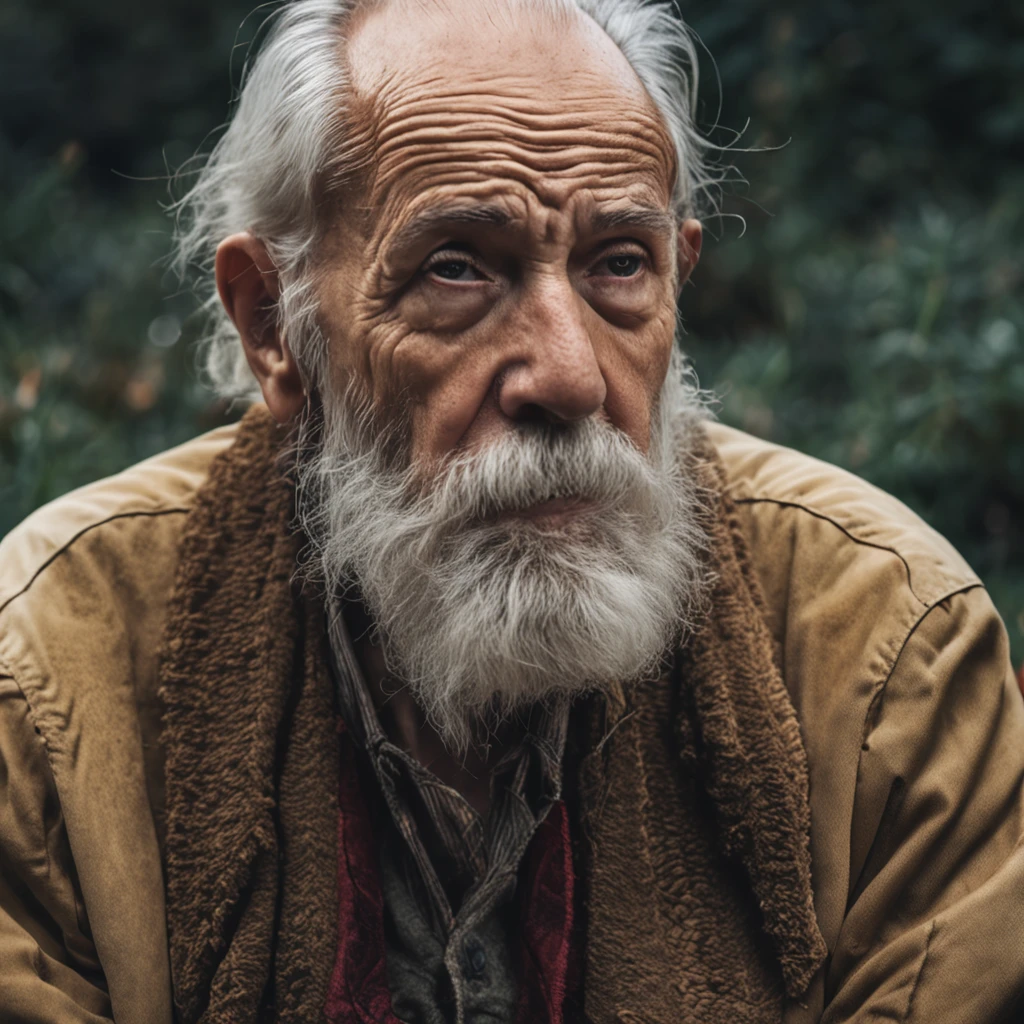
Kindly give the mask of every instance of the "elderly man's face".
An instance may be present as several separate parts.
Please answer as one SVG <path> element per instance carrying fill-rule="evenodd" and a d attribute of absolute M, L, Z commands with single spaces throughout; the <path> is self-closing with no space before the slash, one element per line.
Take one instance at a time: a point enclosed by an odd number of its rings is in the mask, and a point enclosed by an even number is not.
<path fill-rule="evenodd" d="M 615 44 L 589 19 L 575 15 L 563 23 L 496 4 L 488 17 L 478 1 L 425 6 L 398 0 L 366 16 L 350 36 L 349 55 L 357 98 L 352 115 L 375 157 L 358 201 L 362 217 L 347 209 L 333 235 L 320 297 L 336 390 L 355 377 L 368 391 L 378 409 L 405 409 L 413 461 L 426 467 L 457 451 L 474 451 L 525 419 L 572 421 L 592 416 L 605 418 L 646 451 L 653 406 L 665 376 L 673 342 L 677 283 L 695 263 L 701 228 L 691 220 L 678 233 L 668 207 L 675 170 L 672 144 L 638 79 Z"/>
<path fill-rule="evenodd" d="M 706 593 L 702 497 L 691 470 L 691 449 L 703 411 L 678 367 L 670 373 L 677 289 L 698 258 L 701 225 L 689 219 L 678 230 L 670 210 L 675 171 L 672 143 L 634 71 L 603 31 L 572 8 L 557 18 L 537 5 L 496 0 L 389 0 L 351 26 L 347 56 L 355 98 L 348 105 L 348 137 L 363 160 L 361 180 L 349 183 L 319 261 L 317 308 L 328 343 L 327 381 L 316 376 L 322 402 L 306 403 L 302 375 L 281 331 L 266 328 L 278 291 L 278 277 L 264 242 L 244 231 L 223 240 L 216 255 L 217 284 L 272 414 L 282 423 L 300 418 L 296 488 L 298 515 L 312 551 L 310 566 L 331 594 L 356 585 L 373 617 L 386 662 L 453 749 L 463 747 L 474 730 L 536 700 L 571 696 L 644 676 L 699 614 Z"/>

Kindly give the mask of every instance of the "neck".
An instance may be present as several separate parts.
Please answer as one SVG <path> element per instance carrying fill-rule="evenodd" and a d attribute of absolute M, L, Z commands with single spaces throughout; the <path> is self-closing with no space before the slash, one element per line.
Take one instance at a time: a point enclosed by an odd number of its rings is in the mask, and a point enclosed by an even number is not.
<path fill-rule="evenodd" d="M 443 782 L 460 793 L 479 814 L 486 817 L 490 801 L 490 779 L 494 769 L 515 740 L 508 729 L 501 729 L 484 744 L 473 743 L 464 756 L 453 755 L 405 686 L 388 672 L 382 648 L 372 640 L 372 632 L 365 608 L 355 609 L 351 619 L 354 648 L 382 727 L 390 740 L 408 753 Z"/>

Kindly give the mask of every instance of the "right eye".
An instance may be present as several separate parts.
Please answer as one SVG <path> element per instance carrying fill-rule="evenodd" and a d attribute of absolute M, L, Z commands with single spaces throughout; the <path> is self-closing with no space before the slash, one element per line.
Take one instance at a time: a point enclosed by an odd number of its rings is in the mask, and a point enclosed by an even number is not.
<path fill-rule="evenodd" d="M 459 283 L 472 283 L 478 281 L 487 280 L 485 276 L 471 260 L 467 258 L 466 254 L 455 250 L 442 250 L 433 254 L 429 259 L 424 268 L 424 272 L 448 282 Z"/>

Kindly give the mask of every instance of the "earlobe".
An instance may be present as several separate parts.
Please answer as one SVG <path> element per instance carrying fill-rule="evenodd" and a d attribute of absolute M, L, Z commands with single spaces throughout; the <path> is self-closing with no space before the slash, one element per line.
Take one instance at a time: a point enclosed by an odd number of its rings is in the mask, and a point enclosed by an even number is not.
<path fill-rule="evenodd" d="M 217 250 L 215 264 L 216 283 L 222 304 L 238 331 L 249 365 L 259 384 L 265 401 L 272 415 L 281 423 L 290 422 L 301 410 L 306 399 L 299 368 L 278 325 L 277 307 L 280 291 L 278 272 L 264 243 L 248 232 L 240 232 L 223 240 Z"/>
<path fill-rule="evenodd" d="M 699 220 L 687 218 L 680 224 L 677 235 L 678 261 L 677 299 L 683 286 L 689 278 L 698 261 L 702 246 L 702 226 Z"/>

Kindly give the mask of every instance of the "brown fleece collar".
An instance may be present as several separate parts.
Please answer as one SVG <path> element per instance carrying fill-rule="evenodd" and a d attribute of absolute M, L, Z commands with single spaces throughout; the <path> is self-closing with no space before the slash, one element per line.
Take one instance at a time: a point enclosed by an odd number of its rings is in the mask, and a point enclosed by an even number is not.
<path fill-rule="evenodd" d="M 336 947 L 337 786 L 338 768 L 337 734 L 319 621 L 293 589 L 297 545 L 288 529 L 293 497 L 276 461 L 282 438 L 266 411 L 259 407 L 246 414 L 234 445 L 214 462 L 185 527 L 176 582 L 168 616 L 161 667 L 167 799 L 166 871 L 168 928 L 175 1001 L 181 1024 L 271 1020 L 305 1022 L 320 1019 Z"/>
<path fill-rule="evenodd" d="M 181 1023 L 320 1020 L 337 945 L 337 736 L 327 674 L 321 611 L 294 590 L 297 544 L 289 530 L 293 492 L 278 464 L 283 438 L 264 408 L 246 414 L 233 447 L 216 459 L 186 524 L 161 664 L 167 799 L 167 910 L 175 1000 Z M 779 1021 L 780 979 L 789 998 L 799 997 L 824 959 L 825 948 L 814 917 L 810 880 L 807 768 L 798 723 L 775 662 L 757 588 L 717 457 L 705 443 L 698 468 L 719 496 L 708 522 L 714 578 L 711 615 L 664 680 L 638 688 L 627 706 L 607 708 L 614 732 L 591 735 L 591 753 L 582 760 L 579 811 L 588 839 L 582 873 L 588 896 L 586 999 L 591 1020 Z"/>
<path fill-rule="evenodd" d="M 694 764 L 715 807 L 723 852 L 742 861 L 763 915 L 763 924 L 779 958 L 789 997 L 802 995 L 825 958 L 826 948 L 815 917 L 810 875 L 808 769 L 799 723 L 775 658 L 774 643 L 765 621 L 764 600 L 752 569 L 746 541 L 727 490 L 724 468 L 709 442 L 698 453 L 710 491 L 717 495 L 717 508 L 708 521 L 715 581 L 711 596 L 711 612 L 699 633 L 681 650 L 680 665 L 686 713 L 678 718 L 682 758 Z"/>
<path fill-rule="evenodd" d="M 608 700 L 603 719 L 592 720 L 580 774 L 580 813 L 584 829 L 584 882 L 589 898 L 584 1003 L 590 1020 L 639 1024 L 695 1020 L 706 1024 L 779 1024 L 786 999 L 799 999 L 826 957 L 826 948 L 815 918 L 810 876 L 808 782 L 805 754 L 795 713 L 774 660 L 772 639 L 763 618 L 761 598 L 719 459 L 705 436 L 691 447 L 691 466 L 712 498 L 704 523 L 709 542 L 708 567 L 713 577 L 709 614 L 661 678 L 636 685 Z"/>

